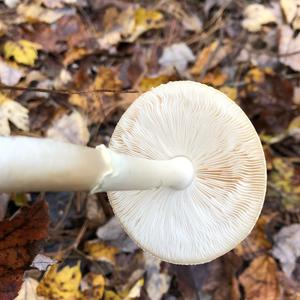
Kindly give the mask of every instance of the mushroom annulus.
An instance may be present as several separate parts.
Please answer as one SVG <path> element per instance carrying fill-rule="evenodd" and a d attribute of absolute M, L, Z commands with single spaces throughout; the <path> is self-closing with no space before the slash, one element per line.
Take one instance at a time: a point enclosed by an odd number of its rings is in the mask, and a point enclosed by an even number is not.
<path fill-rule="evenodd" d="M 259 138 L 251 122 L 239 106 L 218 90 L 199 83 L 188 81 L 176 81 L 161 85 L 139 96 L 122 116 L 115 129 L 108 148 L 103 145 L 93 148 L 44 139 L 25 137 L 0 137 L 0 192 L 71 191 L 108 192 L 108 197 L 114 212 L 119 219 L 125 231 L 140 247 L 162 260 L 178 264 L 196 264 L 208 262 L 231 250 L 249 234 L 257 220 L 263 205 L 266 191 L 266 165 L 263 149 Z"/>

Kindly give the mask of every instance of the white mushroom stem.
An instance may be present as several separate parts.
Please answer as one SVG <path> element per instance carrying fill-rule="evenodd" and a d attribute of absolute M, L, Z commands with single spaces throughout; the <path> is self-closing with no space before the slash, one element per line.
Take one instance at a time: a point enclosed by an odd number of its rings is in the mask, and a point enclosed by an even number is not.
<path fill-rule="evenodd" d="M 89 191 L 94 192 L 128 190 L 141 190 L 154 189 L 163 186 L 175 189 L 184 189 L 193 181 L 194 173 L 192 163 L 186 157 L 178 157 L 167 160 L 157 161 L 134 157 L 117 153 L 101 145 L 95 149 L 51 140 L 23 137 L 0 137 L 0 192 L 66 191 Z"/>

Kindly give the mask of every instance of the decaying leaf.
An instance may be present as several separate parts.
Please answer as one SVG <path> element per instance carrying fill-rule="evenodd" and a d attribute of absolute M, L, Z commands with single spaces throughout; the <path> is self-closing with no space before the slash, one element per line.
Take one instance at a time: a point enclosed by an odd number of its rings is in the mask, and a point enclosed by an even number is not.
<path fill-rule="evenodd" d="M 97 90 L 106 89 L 110 90 L 117 91 L 121 89 L 121 82 L 116 71 L 111 68 L 100 66 L 98 70 L 98 73 L 93 83 L 88 86 L 87 90 L 93 91 L 87 94 L 82 95 L 74 94 L 70 96 L 69 101 L 72 104 L 81 108 L 87 114 L 88 120 L 88 125 L 95 123 L 101 124 L 105 119 L 108 116 L 116 109 L 115 102 L 119 99 L 117 94 L 109 92 L 102 93 L 92 92 Z"/>
<path fill-rule="evenodd" d="M 18 295 L 14 300 L 46 300 L 45 298 L 37 295 L 37 291 L 38 281 L 32 278 L 28 277 L 26 278 L 25 278 L 21 288 Z"/>
<path fill-rule="evenodd" d="M 73 267 L 67 266 L 59 270 L 58 265 L 51 266 L 42 279 L 39 284 L 37 288 L 37 294 L 51 299 L 62 300 L 72 300 L 81 299 L 81 293 L 79 289 L 81 280 L 80 262 L 76 263 Z"/>
<path fill-rule="evenodd" d="M 57 263 L 58 262 L 54 259 L 50 259 L 52 258 L 46 256 L 42 254 L 38 254 L 34 259 L 31 265 L 32 267 L 36 268 L 41 271 L 46 271 L 48 267 Z"/>
<path fill-rule="evenodd" d="M 266 253 L 266 251 L 270 250 L 272 246 L 270 242 L 268 240 L 265 231 L 265 227 L 267 223 L 269 223 L 273 216 L 274 215 L 262 215 L 259 219 L 251 233 L 242 243 L 237 246 L 234 250 L 237 255 L 244 256 L 246 260 L 247 259 Z"/>
<path fill-rule="evenodd" d="M 280 2 L 281 6 L 286 18 L 287 22 L 293 26 L 294 30 L 296 30 L 300 29 L 300 1 L 298 0 L 281 0 Z"/>
<path fill-rule="evenodd" d="M 219 41 L 215 41 L 213 42 L 203 49 L 201 51 L 198 55 L 195 63 L 191 70 L 191 74 L 194 75 L 199 75 L 205 70 L 207 71 L 215 67 L 229 54 L 231 47 L 229 43 L 225 41 L 224 45 L 219 45 Z"/>
<path fill-rule="evenodd" d="M 300 72 L 300 33 L 298 33 L 294 38 L 294 33 L 292 29 L 287 25 L 283 25 L 280 29 L 279 53 L 280 55 L 280 62 L 288 66 L 294 70 Z"/>
<path fill-rule="evenodd" d="M 180 73 L 185 71 L 189 63 L 194 61 L 195 57 L 193 53 L 189 47 L 184 43 L 178 43 L 172 45 L 165 48 L 164 47 L 163 53 L 159 60 L 159 64 L 164 67 L 175 67 L 178 71 Z"/>
<path fill-rule="evenodd" d="M 245 18 L 242 23 L 242 26 L 246 29 L 251 32 L 256 32 L 261 30 L 262 26 L 271 23 L 276 23 L 276 17 L 272 10 L 260 4 L 251 4 L 245 9 L 244 14 Z"/>
<path fill-rule="evenodd" d="M 105 291 L 104 296 L 104 300 L 121 300 L 121 298 L 116 292 L 112 291 Z"/>
<path fill-rule="evenodd" d="M 120 223 L 116 217 L 114 216 L 104 225 L 98 228 L 97 233 L 96 233 L 98 238 L 102 241 L 104 241 L 108 244 L 112 246 L 116 247 L 122 251 L 125 252 L 133 253 L 134 251 L 138 249 L 138 247 L 128 236 L 123 229 Z"/>
<path fill-rule="evenodd" d="M 120 41 L 132 42 L 136 40 L 141 34 L 151 29 L 156 29 L 162 27 L 164 23 L 164 19 L 162 14 L 158 11 L 152 10 L 148 10 L 142 7 L 136 8 L 130 7 L 120 13 L 117 18 L 112 27 L 109 26 L 106 30 L 104 34 L 98 41 L 100 47 L 104 49 L 108 49 L 112 46 L 117 45 Z"/>
<path fill-rule="evenodd" d="M 19 67 L 14 64 L 10 62 L 6 62 L 6 61 L 0 59 L 0 82 L 1 82 L 6 85 L 11 86 L 13 86 L 17 84 L 24 75 L 24 73 Z"/>
<path fill-rule="evenodd" d="M 246 297 L 244 298 L 247 300 L 279 300 L 280 292 L 279 284 L 277 274 L 277 266 L 275 260 L 271 256 L 263 255 L 256 258 L 251 262 L 249 266 L 239 277 L 239 281 L 243 286 L 245 290 Z"/>
<path fill-rule="evenodd" d="M 84 249 L 89 255 L 92 259 L 99 261 L 104 261 L 108 262 L 112 264 L 115 264 L 115 256 L 119 251 L 116 247 L 110 246 L 102 242 L 96 241 L 87 241 L 89 242 L 85 243 Z"/>
<path fill-rule="evenodd" d="M 11 41 L 7 41 L 4 45 L 4 54 L 6 59 L 12 58 L 17 62 L 26 65 L 33 66 L 38 56 L 38 50 L 41 49 L 41 45 L 25 40 L 20 40 L 17 42 Z"/>
<path fill-rule="evenodd" d="M 272 170 L 270 178 L 275 187 L 281 194 L 283 203 L 286 208 L 293 208 L 298 206 L 300 202 L 300 190 L 299 183 L 300 177 L 299 175 L 300 171 L 300 167 L 294 163 L 298 161 L 292 158 L 287 158 L 275 157 L 272 162 L 273 166 L 273 170 Z"/>
<path fill-rule="evenodd" d="M 59 119 L 55 121 L 52 125 L 47 131 L 47 137 L 58 140 L 72 143 L 76 144 L 85 145 L 88 143 L 90 135 L 87 126 L 87 122 L 83 115 L 77 111 L 73 111 L 70 115 L 64 115 Z"/>
<path fill-rule="evenodd" d="M 142 278 L 138 280 L 130 290 L 127 295 L 124 299 L 125 300 L 135 299 L 140 297 L 141 295 L 141 290 L 144 284 L 144 278 Z"/>
<path fill-rule="evenodd" d="M 7 300 L 14 299 L 17 295 L 22 283 L 23 273 L 30 265 L 33 259 L 39 250 L 40 246 L 40 242 L 44 240 L 48 235 L 48 228 L 49 220 L 47 203 L 44 201 L 38 201 L 32 206 L 23 208 L 10 220 L 5 220 L 0 222 L 0 299 Z"/>
<path fill-rule="evenodd" d="M 91 273 L 89 273 L 82 279 L 81 284 L 81 289 L 85 298 L 83 299 L 96 300 L 102 299 L 105 289 L 105 279 L 103 275 L 99 274 Z"/>
<path fill-rule="evenodd" d="M 146 290 L 148 295 L 150 299 L 155 300 L 159 300 L 162 298 L 163 294 L 167 292 L 170 286 L 171 281 L 171 277 L 168 274 L 160 272 L 160 267 L 161 261 L 155 257 L 149 254 L 145 253 L 144 252 L 145 262 L 145 266 L 147 274 L 146 279 Z"/>
<path fill-rule="evenodd" d="M 41 6 L 37 3 L 29 4 L 21 3 L 17 8 L 17 13 L 25 20 L 33 23 L 38 21 L 41 22 L 49 23 L 50 24 L 55 22 L 61 18 L 66 15 L 71 15 L 75 13 L 75 10 L 71 8 L 52 9 L 48 9 Z"/>
<path fill-rule="evenodd" d="M 287 276 L 291 277 L 293 270 L 295 269 L 297 258 L 300 257 L 300 224 L 295 224 L 288 226 L 284 227 L 274 236 L 274 240 L 275 244 L 272 250 L 273 255 L 281 262 L 282 269 Z"/>
<path fill-rule="evenodd" d="M 3 94 L 0 93 L 0 135 L 5 136 L 11 135 L 10 134 L 10 132 L 9 121 L 13 123 L 16 127 L 22 130 L 27 131 L 29 130 L 29 121 L 28 110 L 20 104 L 9 98 Z"/>

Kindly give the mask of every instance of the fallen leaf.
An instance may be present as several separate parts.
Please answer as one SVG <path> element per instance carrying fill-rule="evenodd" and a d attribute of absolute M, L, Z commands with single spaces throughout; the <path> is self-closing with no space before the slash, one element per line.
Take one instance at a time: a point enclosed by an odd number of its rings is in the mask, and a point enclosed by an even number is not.
<path fill-rule="evenodd" d="M 116 19 L 112 26 L 108 26 L 105 31 L 102 37 L 98 38 L 98 43 L 102 49 L 108 49 L 112 46 L 116 45 L 122 41 L 130 42 L 134 42 L 140 35 L 149 30 L 154 29 L 161 28 L 164 24 L 164 19 L 162 14 L 158 11 L 150 10 L 140 7 L 135 9 L 131 6 L 119 14 Z"/>
<path fill-rule="evenodd" d="M 245 290 L 245 300 L 279 300 L 280 292 L 279 284 L 277 274 L 277 266 L 275 261 L 272 257 L 265 255 L 256 258 L 251 262 L 249 266 L 239 277 L 239 281 L 243 286 Z"/>
<path fill-rule="evenodd" d="M 300 200 L 300 186 L 299 188 L 300 182 L 300 167 L 294 164 L 293 158 L 287 158 L 275 157 L 272 162 L 273 166 L 273 169 L 270 175 L 270 180 L 274 185 L 277 190 L 281 193 L 282 200 L 281 200 L 285 208 L 292 209 L 299 206 Z"/>
<path fill-rule="evenodd" d="M 6 61 L 0 59 L 0 82 L 8 86 L 13 86 L 17 84 L 24 75 L 23 71 L 17 66 L 14 64 L 10 62 L 4 62 Z"/>
<path fill-rule="evenodd" d="M 296 30 L 300 29 L 300 1 L 298 0 L 280 0 L 280 4 L 285 15 L 286 19 L 289 24 L 292 24 L 294 30 Z"/>
<path fill-rule="evenodd" d="M 38 50 L 41 49 L 41 45 L 25 40 L 20 40 L 17 42 L 11 41 L 7 41 L 4 45 L 4 54 L 6 59 L 13 58 L 17 62 L 26 65 L 33 66 L 38 56 Z"/>
<path fill-rule="evenodd" d="M 30 207 L 22 207 L 19 211 L 11 220 L 5 220 L 0 222 L 0 299 L 5 300 L 14 299 L 17 295 L 23 280 L 23 273 L 30 265 L 33 259 L 38 252 L 40 247 L 40 242 L 44 240 L 48 235 L 48 226 L 49 222 L 48 211 L 48 207 L 46 201 L 37 201 Z"/>
<path fill-rule="evenodd" d="M 126 297 L 125 296 L 124 300 L 128 300 L 133 299 L 140 298 L 141 294 L 141 290 L 144 284 L 144 278 L 142 278 L 138 280 L 130 290 Z"/>
<path fill-rule="evenodd" d="M 237 89 L 236 87 L 232 87 L 225 85 L 219 88 L 221 89 L 218 89 L 222 92 L 232 100 L 234 101 L 237 100 L 237 96 L 238 94 Z"/>
<path fill-rule="evenodd" d="M 7 25 L 0 20 L 0 37 L 4 35 L 7 31 L 8 27 L 7 29 Z"/>
<path fill-rule="evenodd" d="M 219 41 L 214 41 L 206 47 L 200 51 L 198 55 L 195 63 L 191 70 L 191 74 L 194 75 L 200 75 L 204 70 L 208 71 L 213 68 L 217 66 L 229 53 L 231 51 L 231 47 L 229 43 L 226 41 L 223 45 L 219 45 Z"/>
<path fill-rule="evenodd" d="M 88 125 L 96 123 L 101 124 L 105 119 L 105 118 L 113 113 L 118 106 L 114 104 L 119 98 L 118 94 L 109 92 L 103 93 L 92 92 L 87 94 L 82 95 L 78 95 L 74 94 L 70 96 L 69 101 L 70 103 L 79 107 L 87 114 L 88 120 Z M 87 90 L 94 91 L 98 90 L 105 89 L 116 91 L 120 90 L 122 83 L 119 78 L 117 73 L 114 69 L 106 67 L 99 67 L 97 76 L 95 77 L 94 82 L 87 87 Z"/>
<path fill-rule="evenodd" d="M 102 299 L 105 289 L 105 279 L 102 274 L 88 273 L 83 279 L 81 282 L 81 289 L 83 292 L 84 297 L 89 300 L 97 300 Z"/>
<path fill-rule="evenodd" d="M 146 290 L 148 295 L 151 300 L 158 300 L 162 299 L 162 297 L 169 289 L 171 282 L 171 277 L 167 274 L 162 272 L 161 274 L 160 269 L 160 267 L 161 261 L 155 257 L 149 254 L 145 253 L 144 252 L 145 264 L 145 268 L 147 273 L 146 280 Z"/>
<path fill-rule="evenodd" d="M 81 299 L 82 295 L 79 289 L 81 280 L 80 262 L 70 268 L 70 266 L 66 266 L 59 270 L 59 266 L 55 265 L 51 266 L 49 270 L 47 271 L 37 287 L 37 294 L 44 297 L 57 300 L 72 300 Z"/>
<path fill-rule="evenodd" d="M 44 22 L 49 24 L 53 23 L 57 21 L 64 16 L 69 15 L 74 15 L 76 11 L 72 8 L 50 9 L 45 8 L 41 6 L 37 3 L 29 4 L 21 3 L 17 8 L 17 13 L 24 18 L 25 21 L 34 23 L 35 22 Z"/>
<path fill-rule="evenodd" d="M 273 217 L 273 215 L 261 215 L 252 231 L 248 237 L 237 246 L 234 250 L 235 253 L 240 256 L 244 256 L 247 260 L 259 255 L 263 254 L 270 250 L 272 246 L 270 242 L 268 241 L 267 236 L 265 232 L 265 226 L 270 222 Z"/>
<path fill-rule="evenodd" d="M 275 244 L 272 250 L 272 254 L 280 261 L 282 269 L 287 276 L 291 277 L 296 265 L 297 258 L 300 257 L 300 224 L 294 224 L 289 226 L 283 227 L 278 233 L 274 235 L 274 242 Z"/>
<path fill-rule="evenodd" d="M 116 247 L 110 246 L 102 242 L 96 241 L 89 241 L 85 243 L 84 250 L 92 259 L 99 261 L 105 261 L 111 263 L 111 264 L 115 264 L 115 256 L 119 251 Z"/>
<path fill-rule="evenodd" d="M 87 122 L 83 115 L 77 111 L 73 111 L 70 115 L 64 115 L 59 119 L 55 121 L 52 125 L 46 132 L 47 137 L 65 142 L 68 142 L 81 145 L 86 145 L 88 142 L 90 137 L 89 132 L 87 126 Z"/>
<path fill-rule="evenodd" d="M 29 277 L 25 278 L 21 288 L 18 295 L 14 300 L 47 300 L 43 297 L 41 297 L 37 295 L 37 291 L 36 291 L 38 284 L 39 284 L 37 280 L 36 280 L 32 278 Z"/>
<path fill-rule="evenodd" d="M 280 62 L 288 66 L 294 70 L 300 72 L 300 33 L 298 33 L 294 38 L 294 33 L 292 29 L 287 25 L 283 25 L 280 29 L 279 49 L 280 61 Z"/>
<path fill-rule="evenodd" d="M 297 281 L 287 277 L 283 274 L 280 273 L 280 281 L 283 291 L 282 295 L 284 300 L 300 300 L 300 289 L 299 282 L 297 282 Z"/>
<path fill-rule="evenodd" d="M 85 48 L 70 48 L 72 49 L 68 49 L 68 50 L 65 54 L 64 60 L 63 61 L 63 65 L 66 66 L 70 65 L 71 64 L 89 54 L 89 51 Z"/>
<path fill-rule="evenodd" d="M 42 254 L 38 254 L 34 259 L 31 265 L 31 267 L 37 268 L 38 270 L 42 271 L 46 271 L 48 267 L 57 263 L 58 262 L 54 259 L 50 259 L 52 258 L 46 256 Z"/>
<path fill-rule="evenodd" d="M 86 217 L 89 222 L 89 224 L 88 222 L 89 228 L 93 228 L 98 227 L 106 222 L 106 216 L 103 207 L 100 202 L 96 194 L 91 194 L 87 196 L 86 207 Z"/>
<path fill-rule="evenodd" d="M 0 93 L 0 136 L 6 136 L 10 135 L 10 132 L 9 121 L 15 125 L 18 128 L 24 131 L 28 131 L 29 129 L 29 121 L 28 110 L 20 104 L 9 98 L 3 94 Z"/>
<path fill-rule="evenodd" d="M 118 294 L 113 291 L 105 291 L 104 298 L 104 300 L 121 300 L 121 298 Z"/>
<path fill-rule="evenodd" d="M 296 116 L 290 123 L 288 129 L 287 134 L 295 138 L 296 141 L 300 141 L 300 116 Z"/>
<path fill-rule="evenodd" d="M 11 199 L 14 203 L 16 206 L 20 207 L 29 206 L 29 203 L 31 200 L 30 194 L 24 193 L 13 193 L 11 197 Z"/>
<path fill-rule="evenodd" d="M 104 225 L 98 228 L 97 232 L 97 236 L 100 240 L 104 241 L 108 244 L 117 248 L 124 252 L 132 253 L 138 249 L 138 247 L 128 236 L 123 229 L 120 223 L 116 217 L 114 216 Z"/>
<path fill-rule="evenodd" d="M 163 49 L 163 53 L 159 60 L 159 64 L 164 67 L 174 67 L 180 73 L 184 72 L 186 70 L 189 63 L 194 61 L 195 57 L 193 53 L 189 47 L 184 43 L 178 43 L 170 46 L 166 47 Z"/>
<path fill-rule="evenodd" d="M 171 79 L 171 77 L 166 75 L 160 75 L 162 76 L 152 77 L 144 77 L 141 81 L 139 85 L 139 89 L 143 91 L 148 91 L 152 88 L 159 86 L 161 84 L 169 82 Z"/>
<path fill-rule="evenodd" d="M 227 79 L 229 77 L 219 69 L 216 69 L 211 72 L 209 72 L 206 74 L 205 75 L 201 81 L 202 83 L 214 86 L 214 87 L 218 87 L 223 85 Z"/>
<path fill-rule="evenodd" d="M 264 6 L 260 4 L 251 4 L 244 9 L 244 14 L 245 18 L 242 22 L 242 26 L 246 29 L 251 32 L 257 32 L 261 30 L 262 26 L 268 24 L 272 23 L 276 23 L 276 17 L 274 13 L 271 9 Z"/>

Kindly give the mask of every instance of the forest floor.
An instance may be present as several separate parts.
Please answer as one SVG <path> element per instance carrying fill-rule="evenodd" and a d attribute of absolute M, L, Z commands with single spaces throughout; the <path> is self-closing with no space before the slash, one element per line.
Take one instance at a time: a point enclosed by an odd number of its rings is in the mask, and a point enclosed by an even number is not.
<path fill-rule="evenodd" d="M 159 261 L 144 253 L 126 235 L 115 218 L 105 193 L 94 195 L 81 193 L 0 194 L 0 300 L 11 299 L 136 299 L 270 300 L 300 300 L 300 45 L 300 0 L 264 1 L 189 0 L 184 1 L 60 0 L 1 0 L 0 5 L 0 135 L 20 135 L 52 138 L 77 144 L 93 146 L 107 144 L 120 116 L 139 94 L 163 83 L 175 80 L 192 80 L 210 85 L 224 92 L 244 110 L 253 123 L 262 141 L 267 161 L 268 185 L 264 208 L 256 226 L 248 238 L 229 253 L 207 264 L 191 266 L 179 266 Z"/>

